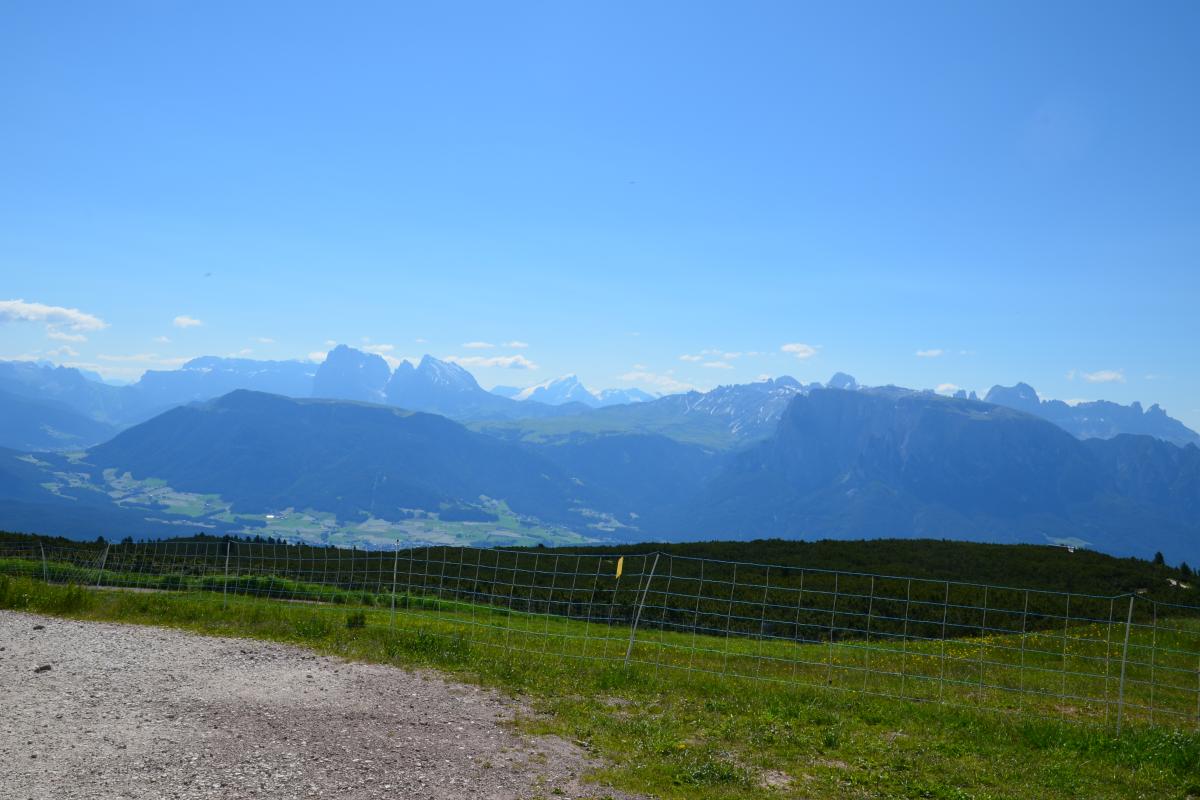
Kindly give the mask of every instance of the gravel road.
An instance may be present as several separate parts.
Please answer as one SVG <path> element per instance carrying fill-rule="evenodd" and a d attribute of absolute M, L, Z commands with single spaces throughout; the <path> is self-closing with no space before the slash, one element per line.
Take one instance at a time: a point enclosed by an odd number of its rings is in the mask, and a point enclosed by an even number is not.
<path fill-rule="evenodd" d="M 593 765 L 579 748 L 553 737 L 524 737 L 503 724 L 524 711 L 519 704 L 490 691 L 446 681 L 435 673 L 340 661 L 296 648 L 250 640 L 205 637 L 160 628 L 75 621 L 0 611 L 0 798 L 56 798 L 402 798 L 416 800 L 629 797 L 579 779 Z"/>

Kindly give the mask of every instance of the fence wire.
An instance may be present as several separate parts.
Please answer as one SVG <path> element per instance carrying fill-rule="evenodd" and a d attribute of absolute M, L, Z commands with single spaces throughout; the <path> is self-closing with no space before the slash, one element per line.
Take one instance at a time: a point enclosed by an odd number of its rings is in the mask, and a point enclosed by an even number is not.
<path fill-rule="evenodd" d="M 1200 607 L 1167 603 L 1136 595 L 1100 596 L 949 581 L 712 560 L 656 552 L 624 556 L 446 547 L 370 551 L 294 544 L 206 540 L 70 547 L 23 543 L 0 543 L 0 571 L 45 581 L 138 591 L 217 592 L 229 603 L 252 597 L 368 610 L 373 624 L 413 627 L 501 654 L 527 653 L 545 657 L 643 665 L 654 670 L 811 686 L 931 703 L 1051 716 L 1070 721 L 1120 727 L 1132 723 L 1200 730 Z"/>

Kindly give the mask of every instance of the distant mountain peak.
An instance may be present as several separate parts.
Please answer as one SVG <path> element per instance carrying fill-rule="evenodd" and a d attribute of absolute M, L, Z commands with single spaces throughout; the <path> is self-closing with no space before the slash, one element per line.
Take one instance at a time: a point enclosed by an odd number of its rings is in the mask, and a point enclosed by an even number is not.
<path fill-rule="evenodd" d="M 491 393 L 522 402 L 532 401 L 551 406 L 561 406 L 571 403 L 578 403 L 594 408 L 645 402 L 656 399 L 655 395 L 636 388 L 593 390 L 586 386 L 574 372 L 535 384 L 522 389 L 503 386 L 494 387 Z"/>
<path fill-rule="evenodd" d="M 313 397 L 344 399 L 375 403 L 385 403 L 385 389 L 391 376 L 391 371 L 385 360 L 379 355 L 364 352 L 345 345 L 338 345 L 328 353 L 325 360 L 317 370 L 313 380 Z"/>
<path fill-rule="evenodd" d="M 826 385 L 828 388 L 850 390 L 855 390 L 859 388 L 859 385 L 854 377 L 846 373 L 840 372 L 836 372 L 830 379 Z"/>
<path fill-rule="evenodd" d="M 590 406 L 599 405 L 599 397 L 582 383 L 575 374 L 569 374 L 556 378 L 550 379 L 522 390 L 514 398 L 520 401 L 534 400 L 552 405 L 559 405 L 569 402 L 580 402 Z"/>
<path fill-rule="evenodd" d="M 993 386 L 986 395 L 985 401 L 1021 411 L 1049 420 L 1078 438 L 1085 439 L 1091 438 L 1108 439 L 1124 433 L 1148 435 L 1182 446 L 1189 444 L 1200 444 L 1200 435 L 1166 413 L 1157 403 L 1146 409 L 1137 400 L 1127 406 L 1107 401 L 1088 401 L 1071 404 L 1058 400 L 1042 400 L 1031 385 L 1020 382 L 1011 387 Z"/>
<path fill-rule="evenodd" d="M 416 372 L 435 384 L 446 387 L 469 390 L 481 389 L 473 375 L 467 370 L 457 364 L 439 359 L 427 354 L 424 355 L 416 368 Z"/>

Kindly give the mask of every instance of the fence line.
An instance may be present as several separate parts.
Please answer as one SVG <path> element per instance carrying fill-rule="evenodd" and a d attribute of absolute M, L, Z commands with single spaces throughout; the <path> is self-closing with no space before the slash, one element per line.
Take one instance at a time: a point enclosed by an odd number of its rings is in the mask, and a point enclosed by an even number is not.
<path fill-rule="evenodd" d="M 653 667 L 692 675 L 758 680 L 1005 712 L 1023 712 L 1096 725 L 1146 724 L 1200 730 L 1200 608 L 1130 595 L 1104 596 L 919 578 L 704 559 L 658 552 L 622 556 L 449 547 L 365 551 L 292 544 L 205 540 L 110 545 L 103 548 L 0 542 L 0 574 L 18 574 L 45 581 L 130 590 L 220 592 L 223 606 L 249 597 L 378 610 L 392 630 L 403 615 L 406 626 L 492 652 Z"/>

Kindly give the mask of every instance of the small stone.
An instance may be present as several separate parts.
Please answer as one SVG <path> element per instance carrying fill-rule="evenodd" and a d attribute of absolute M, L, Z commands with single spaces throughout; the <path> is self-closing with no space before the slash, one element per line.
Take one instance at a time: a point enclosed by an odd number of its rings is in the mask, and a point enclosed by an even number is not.
<path fill-rule="evenodd" d="M 32 630 L 38 631 L 39 630 L 44 630 L 46 626 L 39 624 L 33 626 Z"/>
<path fill-rule="evenodd" d="M 51 665 L 47 664 L 46 665 L 42 665 L 35 668 L 34 673 L 41 673 L 49 671 L 52 669 Z"/>

